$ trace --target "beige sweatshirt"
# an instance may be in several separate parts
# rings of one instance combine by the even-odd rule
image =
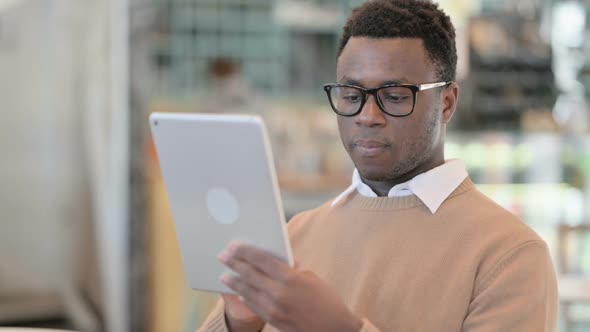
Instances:
[[[294,254],[302,269],[312,271],[339,292],[343,300],[353,312],[363,319],[363,332],[383,331],[506,332],[510,331],[527,332],[555,331],[557,308],[557,291],[555,274],[546,245],[531,229],[514,216],[476,190],[470,179],[466,179],[449,197],[435,214],[431,213],[416,196],[367,198],[354,193],[333,208],[329,202],[316,209],[296,215],[288,226]],[[222,300],[210,315],[199,331],[227,332],[223,310]],[[268,324],[262,331],[278,331]]]

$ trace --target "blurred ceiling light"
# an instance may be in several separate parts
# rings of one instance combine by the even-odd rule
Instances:
[[[582,4],[577,1],[566,1],[564,2],[556,3],[554,7],[553,21],[553,46],[556,47],[560,46],[576,48],[583,47],[585,41],[586,13],[586,9],[583,4]]]
[[[274,9],[274,16],[278,23],[282,25],[296,28],[311,29],[336,30],[343,23],[344,19],[342,11],[336,6],[313,4],[315,3],[289,0],[290,1],[278,1]]]

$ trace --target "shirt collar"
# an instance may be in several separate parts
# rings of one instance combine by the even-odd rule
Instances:
[[[456,159],[452,159],[447,161],[442,165],[418,175],[406,182],[394,186],[388,193],[388,197],[397,197],[415,194],[428,208],[434,214],[448,197],[465,179],[468,175],[463,161]],[[370,197],[377,197],[377,194],[367,185],[363,182],[357,169],[356,168],[353,172],[351,185],[332,202],[333,207],[356,190],[363,196]]]

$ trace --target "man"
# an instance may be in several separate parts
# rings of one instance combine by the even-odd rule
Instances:
[[[368,2],[354,11],[344,27],[337,64],[337,83],[324,86],[336,114],[342,141],[356,168],[351,186],[338,197],[316,209],[296,216],[288,225],[297,265],[293,268],[264,252],[247,245],[232,244],[218,258],[237,274],[223,276],[222,281],[241,296],[225,295],[203,326],[202,331],[420,331],[554,331],[556,312],[556,286],[554,270],[545,243],[522,222],[476,190],[460,160],[444,160],[444,142],[446,127],[456,109],[459,87],[454,81],[457,60],[454,29],[449,18],[433,2],[413,0],[378,0]]]

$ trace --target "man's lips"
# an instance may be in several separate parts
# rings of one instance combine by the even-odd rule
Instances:
[[[390,145],[386,143],[380,141],[372,140],[357,140],[352,143],[353,148],[359,152],[362,156],[367,157],[375,157],[384,152]]]

